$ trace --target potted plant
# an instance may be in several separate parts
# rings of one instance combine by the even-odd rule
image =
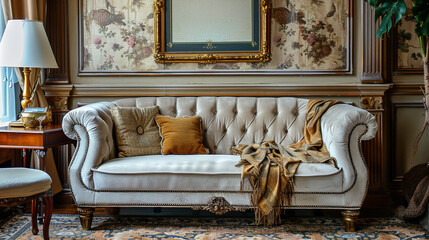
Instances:
[[[429,174],[428,167],[424,164],[414,167],[404,175],[403,185],[408,187],[403,189],[405,197],[408,202],[408,206],[403,215],[405,219],[419,218],[423,217],[421,224],[429,231],[429,215],[427,209],[429,198]],[[422,128],[415,141],[414,148],[413,159],[417,149],[418,143],[429,124],[429,39],[429,0],[411,0],[412,4],[411,13],[416,23],[415,33],[419,38],[421,54],[423,59],[424,79],[424,95],[423,100],[425,115],[425,119]],[[405,15],[407,8],[406,4],[404,0],[369,0],[371,6],[375,7],[375,20],[382,19],[377,32],[377,37],[382,38],[384,34],[389,32]]]

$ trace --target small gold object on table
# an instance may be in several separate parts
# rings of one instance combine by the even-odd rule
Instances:
[[[52,121],[52,113],[50,108],[48,107],[40,108],[42,107],[27,107],[21,114],[21,119],[26,129],[27,128],[37,128],[41,129],[42,127],[47,125],[51,123]]]

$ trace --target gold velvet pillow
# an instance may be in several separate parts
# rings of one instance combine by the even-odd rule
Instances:
[[[208,149],[205,148],[203,144],[203,138],[201,132],[201,120],[199,116],[177,118],[166,116],[159,115],[155,118],[160,129],[160,133],[162,138],[162,154],[208,154]]]
[[[158,127],[155,121],[155,117],[159,112],[159,106],[153,106],[144,108],[132,107],[125,107],[111,106],[110,108],[115,126],[116,134],[116,141],[119,151],[118,157],[126,157],[142,155],[147,155],[160,154],[161,150],[160,144],[161,140]]]

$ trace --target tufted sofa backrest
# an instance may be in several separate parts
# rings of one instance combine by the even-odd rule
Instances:
[[[303,137],[304,124],[308,100],[295,98],[285,97],[274,98],[272,97],[140,97],[136,98],[123,99],[115,101],[118,106],[127,107],[144,107],[156,105],[160,107],[160,114],[176,117],[192,116],[196,115],[201,117],[202,121],[202,128],[204,132],[204,146],[209,149],[211,154],[231,154],[230,147],[240,144],[247,144],[258,143],[267,140],[273,140],[285,146],[300,141]]]

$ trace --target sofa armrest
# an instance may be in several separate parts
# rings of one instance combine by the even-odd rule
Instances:
[[[344,170],[344,177],[343,190],[347,191],[354,187],[355,183],[366,185],[368,180],[368,171],[365,162],[361,153],[361,140],[369,140],[375,137],[378,127],[374,116],[367,111],[347,104],[338,104],[331,107],[321,118],[321,128],[323,140],[331,156],[336,158],[338,166]]]
[[[100,166],[99,165],[104,161],[114,157],[114,142],[112,133],[113,123],[111,113],[109,107],[114,102],[101,102],[79,107],[67,113],[63,119],[62,127],[65,134],[69,138],[77,140],[76,150],[69,166],[69,180],[75,182],[78,178],[84,186],[89,189],[93,189],[92,172],[91,168]]]

